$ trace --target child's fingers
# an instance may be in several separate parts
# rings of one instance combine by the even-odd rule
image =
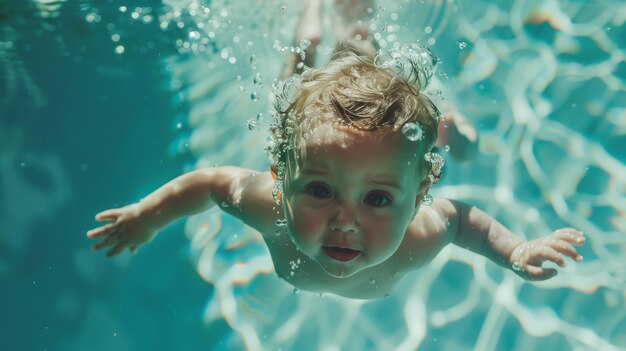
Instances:
[[[112,257],[117,255],[121,253],[126,247],[127,246],[123,243],[117,243],[116,247],[115,245],[111,250],[107,252],[106,256],[108,257]]]
[[[543,261],[547,260],[551,261],[555,263],[561,267],[565,267],[567,265],[566,264],[562,256],[553,248],[549,246],[545,246],[539,250],[538,254],[537,252],[537,257],[541,259]]]
[[[565,267],[565,262],[563,258],[556,250],[544,243],[545,244],[535,246],[527,253],[527,257],[522,261],[524,261],[523,266],[537,267],[541,267],[541,262],[546,261],[551,261],[555,263],[561,267]]]
[[[581,261],[582,257],[572,245],[564,241],[560,240],[559,241],[553,244],[552,247],[560,253],[571,258],[576,261]]]
[[[571,244],[578,245],[582,245],[585,241],[585,237],[583,233],[577,230],[570,228],[565,228],[557,230],[553,235],[562,240]]]
[[[109,235],[113,233],[115,228],[115,223],[109,223],[109,224],[90,230],[87,233],[87,237],[91,239],[105,235]]]
[[[119,212],[118,209],[109,209],[96,214],[95,219],[98,221],[113,219],[117,218],[119,216]]]
[[[115,237],[109,236],[103,240],[91,246],[92,251],[96,251],[109,246],[113,245],[116,241]]]

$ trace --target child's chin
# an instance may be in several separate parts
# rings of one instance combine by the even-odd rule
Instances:
[[[336,278],[348,278],[352,276],[362,270],[361,268],[341,266],[335,265],[321,265],[324,270],[325,271],[330,275]]]

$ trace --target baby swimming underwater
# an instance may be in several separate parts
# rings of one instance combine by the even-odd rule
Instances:
[[[110,248],[106,256],[115,256],[127,250],[133,252],[156,236],[159,230],[176,220],[202,212],[216,206],[261,233],[271,255],[276,273],[284,280],[299,289],[359,299],[379,298],[388,294],[405,274],[426,265],[448,244],[454,244],[484,256],[528,280],[544,280],[555,276],[558,270],[541,266],[546,261],[565,267],[565,256],[577,261],[583,260],[574,246],[584,244],[586,238],[577,229],[563,228],[531,241],[524,241],[488,214],[473,206],[450,199],[433,197],[427,192],[441,177],[443,158],[431,150],[437,141],[440,112],[424,91],[434,71],[435,58],[431,51],[420,45],[405,45],[389,50],[380,50],[373,59],[340,45],[325,67],[309,69],[278,84],[274,91],[275,120],[271,127],[270,170],[263,172],[232,166],[198,169],[175,178],[138,202],[119,208],[106,210],[96,215],[96,220],[110,222],[87,232],[88,239],[103,239],[91,247],[95,250]],[[301,262],[294,275],[290,262]],[[374,275],[378,284],[369,283]]]

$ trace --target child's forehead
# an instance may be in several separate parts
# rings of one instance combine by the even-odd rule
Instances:
[[[411,159],[418,157],[423,157],[426,151],[425,145],[418,145],[420,141],[411,141],[399,131],[391,130],[379,130],[367,131],[359,130],[349,126],[326,123],[321,123],[302,131],[300,141],[297,150],[300,155],[314,154],[320,152],[327,151],[331,156],[335,155],[338,157],[343,154],[349,154],[353,152],[367,154],[374,154],[383,153],[390,157],[400,157]]]
[[[400,137],[397,132],[388,130],[377,130],[369,131],[359,130],[348,125],[332,121],[318,121],[318,123],[303,123],[301,129],[301,133],[304,144],[312,146],[335,144],[339,143],[344,147],[357,144],[363,144],[379,142],[386,142],[390,143],[399,139]]]

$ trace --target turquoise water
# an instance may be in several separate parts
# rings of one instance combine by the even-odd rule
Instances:
[[[297,21],[298,4],[286,1],[201,2],[180,0],[115,3],[107,1],[0,1],[0,287],[2,319],[0,346],[12,350],[210,350],[214,349],[435,350],[626,350],[626,195],[626,6],[621,1],[525,1],[503,2],[417,1],[377,1],[371,10],[371,29],[382,46],[418,41],[431,47],[440,56],[438,98],[453,104],[473,121],[481,133],[480,153],[473,162],[459,163],[448,157],[447,175],[433,192],[480,206],[523,237],[533,239],[561,226],[575,226],[588,236],[583,263],[571,263],[554,279],[541,283],[528,283],[476,255],[451,246],[426,267],[406,277],[388,299],[361,301],[297,291],[277,278],[258,235],[235,220],[213,211],[170,226],[137,255],[108,260],[91,252],[83,233],[96,225],[92,215],[103,209],[136,201],[161,184],[192,167],[232,163],[259,169],[268,168],[264,151],[269,120],[267,94],[279,72]],[[335,41],[325,34],[319,51],[320,65]],[[331,25],[330,1],[324,11],[324,29]]]

